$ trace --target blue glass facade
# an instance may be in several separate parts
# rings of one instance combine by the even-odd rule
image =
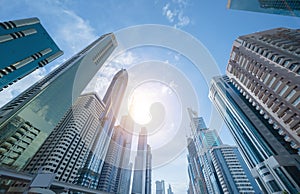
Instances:
[[[267,13],[271,14],[275,14],[293,16],[300,17],[300,2],[297,0],[256,0],[252,1],[246,0],[228,0],[227,8],[239,10]]]
[[[281,192],[285,190],[292,193],[297,192],[298,183],[298,179],[293,178],[299,176],[299,156],[296,149],[292,149],[288,142],[285,141],[283,136],[278,133],[268,121],[268,119],[264,118],[250,101],[246,98],[230,80],[226,75],[222,77],[215,77],[212,82],[209,96],[225,122],[233,136],[246,162],[250,168],[252,175],[260,186],[261,190],[268,193],[272,193]],[[288,170],[293,167],[294,171]]]
[[[0,24],[0,56],[1,60],[0,69],[0,90],[1,90],[16,81],[22,78],[36,69],[45,65],[49,63],[63,54],[63,53],[57,46],[40,23],[39,18],[27,18],[29,19],[15,20],[16,21],[2,22]]]
[[[7,131],[6,136],[0,136],[0,150],[3,148],[0,154],[0,165],[3,166],[20,170],[25,166],[43,143],[47,137],[61,120],[66,113],[89,82],[112,52],[117,45],[115,38],[113,34],[108,34],[102,36],[76,55],[51,72],[44,78],[26,90],[21,94],[0,109],[0,132]],[[15,144],[19,141],[12,139],[18,128],[14,122],[16,118],[23,120],[31,126],[39,130],[38,135],[30,142],[25,150],[17,155],[14,154]],[[7,154],[13,154],[13,157],[7,157]],[[4,158],[9,158],[9,160],[4,160]]]

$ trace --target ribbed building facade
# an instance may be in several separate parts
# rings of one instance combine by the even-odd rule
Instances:
[[[246,160],[252,171],[253,175],[264,191],[270,193],[278,193],[283,191],[287,191],[292,193],[299,192],[300,188],[300,183],[298,178],[300,175],[299,157],[300,133],[300,89],[299,91],[300,68],[299,61],[300,31],[283,28],[278,28],[239,37],[234,43],[230,59],[227,68],[227,76],[214,78],[210,91],[210,98],[216,106],[232,133]]]
[[[227,75],[241,92],[247,96],[264,117],[268,118],[271,124],[275,124],[277,129],[282,130],[282,134],[295,150],[300,148],[300,62],[300,30],[295,30],[283,28],[278,28],[239,37],[234,43],[232,50],[230,59],[227,68]]]
[[[210,154],[214,170],[215,170],[217,179],[218,179],[220,187],[220,193],[260,193],[260,191],[254,179],[253,179],[249,170],[242,158],[240,153],[237,147],[233,146],[222,145],[214,147],[210,150]]]
[[[5,164],[5,167],[13,168],[18,170],[22,169],[38,150],[49,135],[61,120],[81,93],[85,87],[107,59],[117,45],[115,38],[113,34],[108,34],[102,36],[80,52],[51,72],[41,80],[26,90],[0,109],[0,131],[8,131],[8,135],[1,139],[1,143],[6,142],[14,135],[19,128],[15,123],[16,120],[23,120],[31,126],[39,131],[37,135],[20,154],[16,157],[14,152],[9,152],[13,155],[9,156],[15,161],[10,161],[9,164]],[[6,148],[11,150],[13,149],[18,152],[17,147],[12,144]],[[0,162],[2,165],[2,161],[6,158],[0,158]],[[22,158],[22,161],[17,159]]]
[[[0,91],[5,88],[32,72],[36,69],[44,66],[49,63],[63,54],[63,52],[59,49],[55,43],[48,34],[41,24],[38,18],[28,18],[17,20],[4,22],[0,22],[0,56],[1,60],[0,69]]]
[[[75,103],[65,116],[58,126],[54,129],[41,147],[25,168],[25,172],[36,174],[38,171],[43,172],[52,172],[56,174],[55,180],[72,183],[78,178],[78,172],[85,162],[86,156],[91,149],[93,143],[98,132],[101,121],[100,116],[104,113],[105,107],[103,103],[96,94],[86,94],[79,97]]]

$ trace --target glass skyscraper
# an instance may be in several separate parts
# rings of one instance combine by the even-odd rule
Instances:
[[[234,85],[226,75],[222,77],[216,77],[213,79],[210,91],[210,97],[217,109],[220,113],[231,132],[246,162],[250,168],[253,176],[259,184],[261,189],[266,193],[276,193],[285,190],[293,193],[297,191],[297,186],[299,171],[299,155],[297,154],[297,150],[293,149],[288,142],[284,140],[284,137],[279,134],[277,130],[273,128],[273,124],[270,124],[249,101]]]
[[[0,166],[7,167],[20,170],[26,165],[66,113],[89,82],[107,59],[117,45],[117,43],[113,34],[107,34],[102,36],[80,52],[51,72],[44,78],[26,90],[0,109],[0,128],[1,132],[0,141]]]
[[[116,73],[107,90],[103,99],[103,103],[104,103],[106,107],[104,113],[101,117],[101,123],[98,133],[96,134],[96,138],[93,144],[91,151],[88,156],[85,164],[81,171],[78,179],[77,184],[91,188],[96,189],[100,187],[100,182],[101,172],[103,167],[110,143],[114,130],[115,122],[119,112],[119,108],[122,102],[123,98],[127,85],[128,78],[128,74],[126,70],[122,69]],[[117,137],[116,138],[121,141],[124,142],[124,139]],[[102,189],[107,189],[106,187]]]
[[[261,193],[257,185],[245,163],[241,157],[239,152],[236,147],[224,145],[221,141],[215,130],[207,128],[202,117],[198,117],[196,112],[188,108],[189,117],[190,115],[191,125],[198,130],[194,134],[192,138],[188,138],[188,160],[189,164],[188,169],[191,186],[189,190],[190,193],[210,193],[208,194],[217,193]]]
[[[30,18],[24,19],[4,22],[0,22],[0,56],[1,60],[0,69],[0,91],[4,88],[22,78],[32,72],[36,69],[45,65],[49,63],[63,54],[63,52],[59,49],[55,43],[48,34],[41,24],[38,18]]]
[[[152,168],[151,164],[152,156],[151,152],[151,148],[147,143],[147,131],[145,127],[142,127],[141,131],[139,135],[137,151],[137,154],[135,159],[134,170],[132,188],[132,194],[151,194],[151,168]]]
[[[239,10],[251,11],[264,13],[275,14],[293,16],[300,17],[300,1],[298,0],[251,0],[253,1],[245,0],[228,0],[227,8]]]
[[[300,184],[299,180],[300,174],[300,158],[299,154],[300,140],[299,132],[300,126],[300,96],[299,83],[300,67],[299,63],[300,45],[299,43],[300,31],[283,28],[278,28],[239,37],[234,43],[227,69],[227,76],[213,78],[209,96],[224,119],[240,149],[244,157],[251,169],[252,174],[265,192],[272,193],[286,191],[293,193],[300,191]]]

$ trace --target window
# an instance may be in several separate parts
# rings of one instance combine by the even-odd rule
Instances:
[[[275,77],[275,75],[271,80],[269,84],[268,85],[270,88],[276,79]]]
[[[278,88],[279,88],[282,83],[282,81],[278,81],[274,88],[275,93],[276,92]]]
[[[292,103],[295,107],[296,106],[300,103],[300,96],[298,96],[298,98]]]
[[[285,60],[283,64],[282,65],[282,66],[287,67],[291,61],[290,59],[286,60]]]
[[[280,91],[279,95],[281,96],[286,92],[289,87],[288,85],[285,85],[283,89]]]
[[[294,88],[293,90],[289,92],[289,93],[286,97],[287,102],[288,101],[293,97],[296,92]]]
[[[297,66],[298,68],[299,63],[292,63],[289,67],[288,69],[292,71],[296,70]]]

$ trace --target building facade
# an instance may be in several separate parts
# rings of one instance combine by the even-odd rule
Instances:
[[[55,180],[65,182],[74,183],[78,176],[79,171],[85,162],[85,157],[90,151],[101,123],[100,117],[105,110],[105,106],[96,94],[91,93],[80,96],[72,107],[64,117],[62,121],[51,133],[38,151],[25,168],[25,172],[35,174],[39,171],[46,172],[54,172],[56,175]]]
[[[188,138],[188,148],[189,176],[192,187],[189,192],[193,191],[192,193],[234,193],[260,193],[260,190],[257,185],[248,168],[243,160],[240,156],[237,148],[224,145],[215,130],[207,128],[202,117],[198,117],[196,112],[189,109],[188,110],[191,122],[191,126],[195,126],[196,132],[192,138]],[[225,148],[220,153],[222,155],[215,154],[219,148]],[[232,149],[230,153],[230,149]]]
[[[43,27],[40,22],[38,18],[29,18],[27,19],[23,19],[11,21],[3,22],[0,23],[0,56],[1,60],[0,71],[0,91],[32,72],[36,69],[44,66],[49,63],[63,54],[63,53],[57,46]]]
[[[214,170],[215,170],[220,186],[221,193],[261,193],[247,166],[240,154],[237,147],[233,146],[222,145],[214,147],[210,150],[210,154]]]
[[[269,123],[268,118],[265,118],[253,105],[249,95],[247,98],[234,85],[227,76],[213,78],[210,90],[210,98],[221,115],[233,136],[244,158],[251,170],[252,175],[256,180],[262,190],[266,193],[280,193],[285,190],[291,192],[296,192],[299,184],[297,178],[299,174],[299,157],[297,149],[292,148],[289,142],[285,141],[284,136],[280,135],[279,130],[276,125]]]
[[[95,141],[94,142],[90,153],[88,154],[86,162],[80,173],[79,180],[78,178],[77,184],[88,187],[94,189],[99,188],[101,173],[105,160],[113,133],[114,129],[115,122],[119,112],[119,107],[122,102],[123,98],[127,85],[128,78],[128,74],[126,70],[122,69],[116,73],[107,90],[103,99],[103,103],[104,103],[106,107],[105,111],[101,120],[101,125]],[[118,141],[124,142],[123,138],[119,138],[119,135],[117,135]]]
[[[135,159],[134,170],[132,188],[132,194],[151,194],[151,167],[152,169],[151,162],[152,157],[151,154],[151,149],[149,145],[147,143],[147,131],[145,127],[142,127],[141,131],[139,135],[137,151],[137,154]]]
[[[4,148],[7,150],[16,150],[11,152],[13,161],[5,163],[5,167],[21,170],[34,155],[46,139],[63,117],[89,82],[109,56],[117,45],[115,38],[113,34],[108,34],[102,36],[80,52],[57,68],[40,81],[33,85],[0,109],[0,131],[7,131],[6,136],[0,136],[0,144],[7,142],[8,146]],[[25,150],[16,156],[14,152],[18,152],[18,147],[13,146],[14,144],[9,143],[16,132],[20,127],[14,123],[17,120],[23,120],[23,121],[39,131],[35,138],[28,144]],[[1,154],[0,157],[0,163],[3,164],[3,161],[9,156]]]
[[[212,81],[212,85],[210,91],[210,97],[230,129],[248,164],[251,167],[253,175],[260,184],[262,189],[269,193],[273,193],[287,191],[292,193],[299,192],[300,184],[298,177],[300,176],[299,155],[300,135],[300,99],[299,80],[300,76],[299,53],[299,49],[300,31],[283,28],[278,28],[239,37],[234,43],[230,59],[227,68],[227,76],[217,77]]]
[[[98,189],[102,191],[114,193],[129,193],[130,179],[128,179],[129,172],[131,178],[131,168],[129,163],[131,146],[132,140],[132,134],[128,132],[129,128],[124,128],[129,125],[133,126],[134,125],[127,122],[133,122],[129,116],[122,116],[121,126],[116,126],[114,130],[112,138],[106,155],[104,164],[101,172],[99,186],[98,184]]]
[[[156,186],[156,194],[165,194],[165,185],[164,180],[158,181],[158,180],[155,182]]]
[[[174,194],[174,191],[173,193],[170,183],[169,186],[167,190],[167,194]]]
[[[244,0],[228,0],[227,8],[239,10],[249,11],[265,13],[272,14],[276,14],[283,15],[300,17],[300,2],[297,0],[256,0],[252,1]]]

